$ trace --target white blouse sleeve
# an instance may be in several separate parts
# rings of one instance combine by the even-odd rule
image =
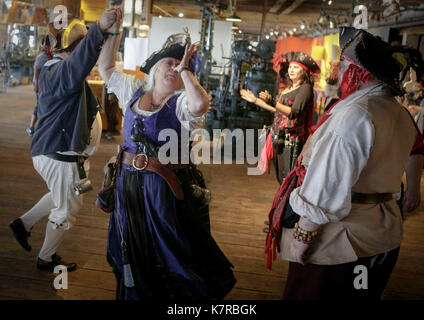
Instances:
[[[123,114],[125,114],[126,108],[128,103],[139,88],[143,86],[143,81],[133,76],[125,74],[118,70],[114,70],[112,74],[107,85],[108,89],[108,93],[114,93],[118,99],[122,107]]]
[[[318,224],[323,224],[333,221],[339,221],[348,215],[351,209],[351,188],[357,181],[368,160],[374,140],[374,127],[368,117],[355,117],[350,115],[348,123],[343,121],[338,124],[337,128],[322,135],[313,146],[311,157],[304,180],[301,186],[293,190],[290,196],[290,204],[296,213]]]
[[[184,127],[188,130],[192,130],[205,127],[206,113],[198,117],[195,117],[191,115],[188,109],[187,104],[187,97],[185,92],[182,92],[180,96],[179,96],[177,100],[176,111],[176,115],[179,120]]]

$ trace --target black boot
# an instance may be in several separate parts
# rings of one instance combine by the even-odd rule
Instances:
[[[31,251],[31,247],[28,243],[28,239],[30,235],[30,232],[27,232],[21,219],[19,218],[14,220],[9,224],[9,226],[12,231],[15,238],[20,245],[27,251]]]
[[[69,263],[62,260],[62,258],[55,253],[55,254],[52,255],[52,261],[46,261],[39,258],[37,258],[37,262],[36,265],[38,269],[43,270],[48,270],[52,272],[53,272],[55,267],[58,265],[62,265],[62,266],[66,267],[67,271],[70,272],[75,271],[77,267],[77,264],[72,262]]]

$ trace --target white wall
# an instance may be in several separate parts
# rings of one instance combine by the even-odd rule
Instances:
[[[152,21],[149,36],[148,55],[150,55],[153,51],[160,50],[167,38],[169,36],[176,33],[184,32],[184,28],[187,27],[192,39],[192,43],[200,41],[201,19],[170,18],[165,17],[161,18],[156,17],[152,17]],[[218,65],[225,65],[229,60],[222,59],[221,43],[223,48],[225,57],[229,57],[231,53],[231,32],[232,22],[224,21],[215,21],[214,26],[213,46],[212,53],[212,58],[216,61]]]

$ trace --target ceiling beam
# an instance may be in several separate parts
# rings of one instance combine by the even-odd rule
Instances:
[[[269,12],[272,13],[279,13],[280,10],[282,10],[282,6],[289,0],[277,0],[274,5],[270,8]]]
[[[295,1],[291,1],[291,3],[280,13],[287,15],[291,13],[301,5],[305,0],[293,0]]]

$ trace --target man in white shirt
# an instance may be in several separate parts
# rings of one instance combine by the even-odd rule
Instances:
[[[280,246],[280,257],[291,262],[283,299],[341,299],[346,298],[379,299],[389,279],[392,270],[396,262],[402,237],[402,218],[392,194],[398,192],[405,167],[412,150],[416,162],[422,163],[424,149],[421,136],[417,131],[407,111],[394,100],[394,96],[403,94],[398,79],[400,71],[405,67],[401,58],[394,58],[394,48],[365,31],[352,28],[341,28],[340,40],[342,67],[342,100],[333,107],[327,120],[323,122],[311,137],[308,145],[304,150],[301,164],[304,168],[303,183],[291,192],[289,203],[293,211],[301,217],[293,230],[283,226]],[[356,266],[362,266],[367,269],[367,290],[355,285]]]

